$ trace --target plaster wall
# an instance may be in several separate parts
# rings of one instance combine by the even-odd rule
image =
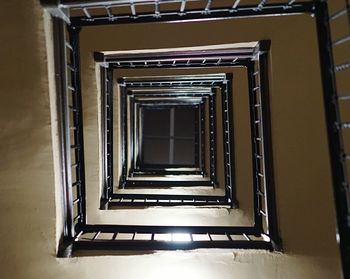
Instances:
[[[1,56],[0,95],[0,217],[0,278],[180,278],[302,278],[340,278],[339,267],[339,257],[335,239],[335,220],[331,187],[320,83],[317,49],[313,19],[307,16],[259,19],[259,31],[255,21],[242,20],[213,22],[202,24],[123,26],[117,28],[120,35],[127,36],[128,40],[116,41],[115,49],[126,49],[133,46],[148,48],[159,47],[157,40],[161,39],[163,47],[222,43],[229,37],[230,41],[249,41],[274,37],[271,60],[273,67],[271,73],[271,93],[272,125],[279,224],[285,250],[284,254],[255,251],[227,250],[211,250],[160,252],[138,255],[83,257],[68,259],[55,258],[56,236],[55,189],[51,134],[48,75],[42,12],[36,0],[21,1],[15,0],[3,2],[0,11]],[[287,54],[297,53],[299,58],[284,59],[278,63],[273,63]],[[93,41],[104,42],[97,32]],[[96,84],[91,83],[91,90],[95,90]],[[90,88],[83,87],[85,93]]]

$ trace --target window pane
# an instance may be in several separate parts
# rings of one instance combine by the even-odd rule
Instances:
[[[188,106],[180,106],[175,108],[175,137],[183,137],[194,138],[195,134],[195,130],[196,124],[195,126],[196,117],[198,120],[198,109]]]
[[[193,140],[187,140],[175,139],[174,144],[174,164],[179,165],[194,165],[195,163],[195,141]]]
[[[176,165],[191,166],[195,165],[195,139],[196,135],[199,136],[199,127],[196,123],[199,119],[199,109],[193,106],[179,105],[173,105],[175,106],[161,107],[143,107],[143,117],[142,136],[143,145],[142,147],[143,159],[141,164],[164,165]]]
[[[146,164],[156,164],[154,165],[163,164],[168,164],[169,162],[169,140],[167,139],[145,139],[144,137],[143,141],[143,145],[142,149],[143,155],[143,163]]]
[[[143,134],[147,136],[164,136],[169,137],[170,133],[169,127],[170,119],[170,110],[167,108],[143,108]]]

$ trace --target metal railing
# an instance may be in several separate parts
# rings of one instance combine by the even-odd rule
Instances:
[[[349,51],[345,46],[349,43],[349,32],[338,37],[333,34],[333,23],[342,18],[349,18],[349,5],[347,1],[327,1],[331,7],[334,3],[343,3],[342,7],[329,17],[326,2],[317,0],[304,2],[291,0],[282,1],[278,4],[270,4],[266,1],[258,1],[253,5],[243,5],[244,1],[234,0],[230,6],[223,7],[217,6],[215,1],[206,1],[202,8],[191,7],[191,3],[196,1],[151,1],[146,0],[136,1],[75,1],[61,0],[50,6],[46,1],[42,0],[43,5],[54,14],[69,24],[71,29],[75,27],[93,25],[156,22],[167,22],[213,20],[228,18],[255,17],[272,15],[279,16],[301,14],[314,14],[317,26],[323,90],[332,171],[334,195],[336,202],[339,242],[342,255],[344,276],[348,278],[350,273],[349,266],[350,252],[349,197],[348,176],[346,171],[349,157],[346,144],[347,130],[350,126],[347,120],[342,120],[344,112],[343,106],[350,100],[346,83],[350,66],[348,58],[338,58],[345,54]],[[261,235],[268,240],[262,244],[253,240],[251,236],[259,234],[256,228],[238,228],[226,230],[225,228],[183,228],[179,231],[191,234],[205,232],[231,236],[232,230],[239,235],[247,236],[243,244],[230,239],[226,242],[219,242],[210,237],[210,243],[206,242],[180,244],[175,241],[171,244],[162,242],[155,242],[155,233],[174,233],[178,228],[174,227],[168,228],[110,226],[96,225],[83,225],[83,230],[76,234],[76,241],[70,244],[75,249],[83,248],[98,249],[110,247],[112,249],[137,249],[141,247],[151,249],[169,249],[174,248],[222,247],[269,248],[274,243],[278,243],[277,228],[275,224],[274,194],[271,190],[273,183],[271,160],[271,142],[261,150],[261,138],[269,134],[269,123],[260,125],[258,117],[263,117],[264,121],[268,121],[268,97],[263,89],[266,78],[260,68],[267,62],[264,58],[259,65],[260,84],[253,84],[259,81],[250,79],[251,92],[250,103],[252,108],[251,115],[256,127],[251,130],[255,136],[252,140],[252,147],[254,151],[255,179],[254,190],[256,227],[266,229]],[[97,236],[91,241],[95,243],[100,233],[113,233],[113,245],[104,241],[99,241],[97,246],[83,244],[81,237],[86,233],[93,233]],[[147,67],[166,67],[191,64],[197,67],[203,67],[203,60],[196,59],[195,61],[160,61],[154,63],[150,60]],[[151,241],[143,242],[140,246],[119,240],[118,233],[131,233],[133,242],[139,233],[151,233]],[[73,202],[68,190],[65,195],[67,224],[65,234],[68,238],[73,234],[71,222],[73,215],[70,211]],[[65,152],[62,156],[64,173],[65,189],[70,185],[71,176],[67,166],[71,165],[69,156]],[[234,60],[229,60],[211,59],[211,66],[231,66],[236,65]],[[64,67],[58,70],[61,74],[62,93],[70,89],[65,85],[67,68]],[[69,125],[66,115],[66,101],[62,99],[63,105],[63,128]],[[168,9],[164,6],[171,2],[179,3],[179,8],[175,10]],[[129,6],[130,13],[117,13],[120,5]],[[139,9],[141,4],[155,7],[150,13]],[[70,142],[67,138],[62,138],[63,150],[67,150]],[[56,44],[61,51],[59,56],[64,58],[62,51],[62,41],[59,37],[60,44]],[[57,20],[61,26],[54,31],[62,34],[63,23]],[[252,97],[256,92],[260,92],[262,99]],[[123,68],[126,64],[119,62],[114,67]],[[71,184],[83,185],[82,178]],[[256,66],[250,70],[252,74],[257,72]],[[80,187],[80,194],[84,196],[84,187]],[[128,63],[128,67],[137,64],[137,62]],[[73,47],[72,37],[70,43],[65,45]],[[264,203],[265,209],[258,208]],[[99,8],[104,12],[96,12]],[[266,173],[256,172],[258,169]],[[78,220],[85,220],[81,216]]]

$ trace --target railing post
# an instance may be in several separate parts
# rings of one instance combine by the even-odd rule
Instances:
[[[80,69],[80,56],[79,33],[82,28],[72,27],[68,26],[69,38],[69,42],[72,48],[70,52],[71,74],[71,85],[73,89],[72,105],[74,109],[73,118],[73,123],[75,127],[74,132],[74,140],[77,147],[75,150],[75,157],[77,166],[76,169],[76,179],[80,183],[76,186],[79,200],[78,205],[78,213],[80,216],[77,225],[82,226],[86,225],[86,200],[85,177],[84,145],[83,128],[83,116],[82,101]]]
[[[269,42],[261,42],[259,61],[260,91],[261,97],[261,112],[263,147],[263,152],[265,187],[265,195],[267,226],[267,231],[275,250],[282,250],[282,245],[278,230],[277,221],[276,201],[275,192],[274,175],[273,156],[272,139],[271,126],[270,107],[269,84],[268,73],[269,69],[268,64],[268,56]]]
[[[349,215],[347,201],[347,197],[348,193],[346,181],[346,175],[343,163],[343,147],[341,131],[339,128],[340,121],[339,108],[337,97],[332,47],[330,27],[329,22],[328,7],[326,1],[318,1],[315,1],[315,13],[317,29],[322,81],[324,105],[325,111],[328,139],[334,196],[337,219],[337,238],[340,249],[343,269],[343,274],[344,278],[350,278],[350,236]]]

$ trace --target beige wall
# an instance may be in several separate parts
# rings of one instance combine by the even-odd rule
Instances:
[[[161,47],[197,44],[218,43],[274,38],[272,46],[271,101],[278,215],[285,250],[284,254],[255,251],[227,250],[207,250],[183,252],[162,252],[143,255],[87,257],[68,259],[56,259],[55,254],[56,239],[55,230],[55,195],[45,43],[41,11],[36,0],[21,1],[15,0],[3,2],[0,10],[1,58],[0,93],[0,206],[1,210],[0,225],[0,278],[177,278],[266,278],[339,278],[339,261],[335,238],[335,227],[324,124],[321,93],[319,82],[316,41],[314,35],[313,19],[309,17],[297,17],[265,19],[259,20],[260,32],[255,32],[257,22],[245,20],[214,22],[204,24],[125,26],[115,28],[120,35],[127,36],[128,40],[120,40],[113,48],[124,49],[131,47],[160,47],[157,41],[161,37]],[[289,59],[293,53],[298,53],[301,59]],[[102,42],[99,33],[95,33],[95,42]],[[84,91],[95,89],[83,87]]]

